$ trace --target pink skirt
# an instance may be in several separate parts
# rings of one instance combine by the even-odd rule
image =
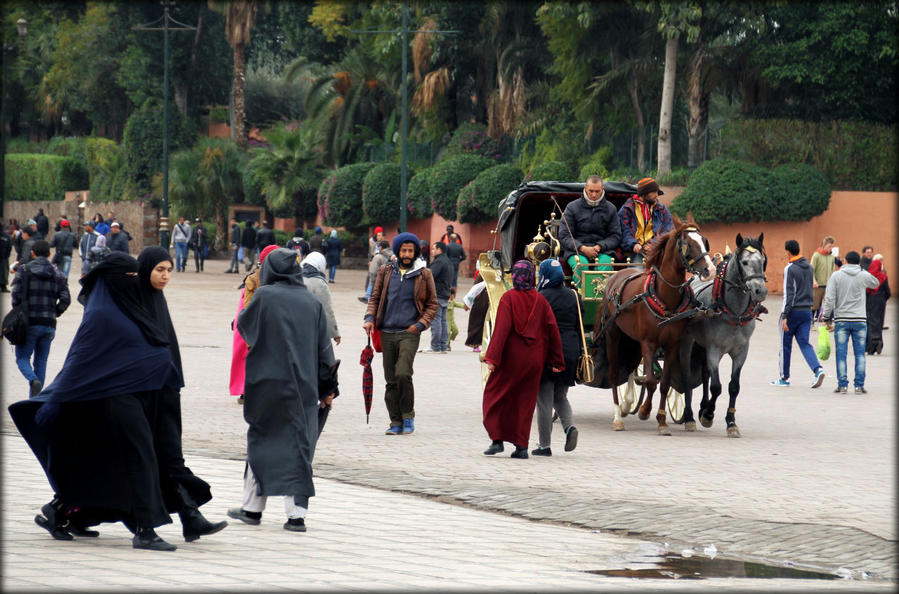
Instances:
[[[241,289],[238,311],[234,319],[234,325],[232,345],[232,358],[230,374],[230,395],[235,396],[241,396],[244,394],[245,372],[245,365],[248,352],[248,347],[237,329],[237,318],[243,308],[244,302],[244,295],[245,289]]]

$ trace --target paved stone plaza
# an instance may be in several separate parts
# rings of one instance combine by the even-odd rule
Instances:
[[[331,288],[343,340],[335,350],[341,364],[341,392],[315,453],[318,496],[311,501],[308,533],[299,535],[282,531],[283,513],[279,500],[272,502],[260,528],[233,523],[224,532],[191,544],[183,543],[178,522],[159,531],[180,549],[170,554],[132,550],[125,527],[104,525],[96,542],[55,542],[31,521],[52,494],[42,471],[8,417],[4,415],[3,575],[5,589],[285,589],[574,589],[720,586],[751,589],[894,588],[896,579],[895,466],[895,306],[888,307],[888,345],[882,356],[868,357],[867,395],[836,395],[834,357],[824,363],[827,377],[821,389],[810,389],[812,375],[795,349],[791,388],[775,388],[768,383],[777,375],[777,315],[770,315],[756,328],[736,410],[742,439],[727,439],[723,421],[727,396],[719,400],[714,427],[687,434],[677,425],[669,438],[656,435],[656,421],[625,417],[626,432],[611,430],[611,391],[578,386],[569,391],[580,442],[574,453],[562,452],[562,432],[556,425],[552,458],[509,459],[507,452],[491,459],[480,454],[489,442],[481,422],[480,364],[463,342],[467,312],[455,310],[461,334],[447,355],[419,355],[416,360],[416,432],[409,436],[388,437],[380,355],[374,361],[375,394],[370,424],[365,423],[358,358],[366,339],[361,329],[363,272],[340,270]],[[203,510],[215,521],[240,502],[246,428],[240,407],[227,391],[231,349],[230,323],[237,307],[239,275],[222,274],[228,263],[210,260],[204,273],[179,272],[165,292],[178,333],[188,386],[181,392],[187,465],[212,484],[214,499]],[[720,557],[835,572],[850,578],[836,581],[715,578],[700,582],[614,578],[585,572],[639,566],[688,549],[698,557],[712,544]],[[60,320],[48,367],[48,382],[59,371],[83,310],[75,301]],[[16,369],[11,347],[3,344],[3,406],[27,396],[27,385]],[[765,305],[774,313],[780,309],[780,297],[772,296]],[[74,263],[70,286],[76,296],[78,263]],[[470,286],[470,279],[462,279],[460,294]]]

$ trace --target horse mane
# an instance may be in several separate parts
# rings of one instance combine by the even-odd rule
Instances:
[[[644,265],[648,268],[655,266],[660,266],[666,248],[669,242],[675,237],[684,229],[688,227],[696,227],[694,225],[680,221],[679,219],[674,219],[675,228],[659,237],[651,243],[646,253]]]

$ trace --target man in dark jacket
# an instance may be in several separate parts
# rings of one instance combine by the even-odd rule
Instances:
[[[0,233],[0,267],[3,267],[0,271],[0,292],[9,292],[8,287],[9,261],[9,257],[12,252],[12,239],[9,234],[8,230],[4,229]]]
[[[800,248],[797,240],[789,240],[784,243],[788,262],[784,270],[783,305],[780,320],[781,324],[780,377],[770,383],[775,386],[786,387],[790,386],[790,365],[792,342],[794,338],[814,376],[811,388],[817,388],[824,382],[824,371],[818,360],[815,350],[809,343],[809,338],[812,321],[813,289],[813,272],[808,262],[800,253]]]
[[[231,221],[231,227],[229,240],[230,260],[229,269],[224,272],[226,273],[239,273],[239,262],[238,255],[241,242],[241,230],[236,219],[232,218]]]
[[[617,209],[606,197],[601,177],[593,174],[587,178],[583,195],[566,205],[559,230],[559,238],[564,252],[563,257],[573,271],[573,279],[576,286],[580,287],[582,282],[582,272],[581,267],[589,263],[600,263],[598,270],[611,270],[612,254],[621,242],[622,233]]]
[[[46,217],[42,208],[38,208],[38,214],[34,218],[35,223],[35,227],[40,237],[36,239],[45,239],[49,231],[49,221],[47,217]]]
[[[71,264],[72,256],[77,240],[71,231],[69,223],[66,219],[60,222],[60,228],[54,235],[49,245],[55,249],[53,263],[62,271],[64,276],[68,277]]]
[[[447,257],[453,268],[453,275],[452,286],[455,291],[457,286],[459,266],[466,258],[466,254],[461,243],[461,240],[457,242],[458,236],[454,233],[450,237],[451,241],[448,243],[444,242],[446,246],[445,252]]]
[[[452,264],[445,253],[447,246],[442,242],[435,242],[433,246],[433,259],[429,267],[433,276],[438,304],[438,311],[431,325],[431,343],[430,348],[421,352],[428,353],[447,353],[449,349],[449,335],[446,315],[449,301],[453,296],[454,289],[453,284],[454,276]]]
[[[414,388],[412,380],[414,359],[420,340],[420,335],[432,322],[439,308],[433,276],[420,257],[420,242],[413,233],[403,232],[393,238],[392,248],[397,258],[380,268],[364,317],[363,329],[369,336],[376,327],[381,333],[385,387],[385,401],[390,419],[390,427],[386,430],[387,435],[411,434],[414,430]]]
[[[32,258],[31,253],[34,244],[37,240],[34,236],[34,232],[30,227],[26,226],[21,229],[21,245],[20,250],[17,254],[17,260],[13,267],[16,271],[23,265],[27,263]]]
[[[325,250],[323,245],[324,241],[324,237],[322,228],[316,225],[313,236],[310,241],[310,246],[311,250],[321,252],[324,256]]]
[[[256,263],[256,235],[255,222],[246,221],[241,238],[241,245],[243,248],[243,255],[246,268],[246,272],[250,272]]]
[[[196,218],[195,223],[191,231],[191,235],[188,244],[190,248],[194,253],[195,265],[196,267],[195,272],[199,273],[203,270],[208,241],[208,233],[200,218]]]
[[[107,248],[111,251],[117,251],[129,254],[129,244],[130,238],[126,232],[122,231],[120,223],[114,220],[110,227],[110,234],[107,240]]]
[[[263,228],[257,231],[256,238],[256,248],[260,254],[266,247],[267,247],[276,243],[275,236],[270,224],[267,220],[263,225]]]
[[[46,366],[51,343],[55,335],[56,319],[66,310],[70,303],[70,295],[66,278],[49,261],[50,247],[46,241],[40,240],[35,242],[31,248],[31,259],[26,265],[20,266],[13,280],[11,297],[13,308],[20,303],[27,284],[28,316],[29,323],[25,345],[15,346],[15,355],[18,368],[29,383],[31,397],[36,396],[41,390],[45,380]]]

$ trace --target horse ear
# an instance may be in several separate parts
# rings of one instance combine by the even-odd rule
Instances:
[[[674,225],[675,228],[679,227],[679,226],[683,225],[683,222],[678,215],[674,214],[672,214],[672,221]]]
[[[758,238],[758,242],[760,245],[764,245],[763,244],[764,233],[761,233]]]
[[[738,247],[738,248],[742,245],[743,241],[742,235],[739,232],[736,236],[736,244]]]
[[[706,252],[710,251],[710,244],[707,238],[703,237],[703,241]]]

